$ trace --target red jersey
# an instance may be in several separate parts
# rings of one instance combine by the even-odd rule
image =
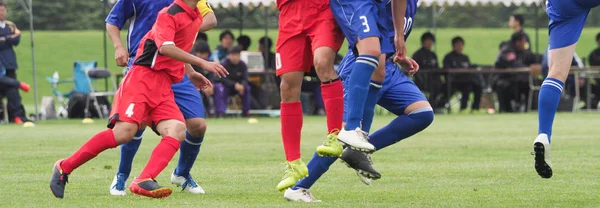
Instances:
[[[283,6],[289,4],[293,3],[297,3],[299,4],[301,3],[305,5],[311,5],[305,9],[312,8],[323,9],[327,7],[329,7],[329,0],[278,0],[276,1],[278,9],[279,10],[281,11]],[[301,7],[305,7],[307,6],[303,6]]]
[[[152,28],[144,37],[140,42],[134,64],[150,67],[153,70],[164,71],[169,75],[172,82],[177,83],[181,81],[185,73],[184,67],[184,63],[159,54],[160,47],[166,45],[174,45],[185,51],[190,51],[193,45],[194,41],[202,22],[202,17],[197,8],[191,8],[181,0],[175,0],[173,4],[161,10],[158,14],[157,20]]]

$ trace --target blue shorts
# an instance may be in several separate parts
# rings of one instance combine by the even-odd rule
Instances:
[[[397,65],[388,61],[386,64],[386,76],[382,85],[382,89],[379,91],[377,104],[396,115],[403,115],[406,108],[413,103],[420,101],[428,101],[423,94],[410,78],[403,73]],[[339,67],[338,74],[346,91],[347,90],[348,84],[348,77],[355,60],[352,52],[348,52],[342,61]],[[344,96],[344,122],[346,119],[347,100],[347,96]]]
[[[548,16],[550,20],[549,25],[549,44],[550,49],[562,48],[576,43],[580,36],[586,20],[589,13],[590,9],[600,5],[600,1],[596,0],[547,0],[546,4]]]
[[[205,111],[202,99],[201,94],[191,82],[186,74],[181,82],[171,85],[174,95],[175,101],[183,115],[184,119],[201,118],[205,118]],[[130,69],[133,63],[133,58],[130,57],[128,67],[126,68],[126,72]]]
[[[356,45],[357,39],[363,39],[369,37],[379,37],[380,40],[385,39],[388,32],[380,20],[380,13],[385,11],[385,3],[379,3],[375,0],[331,0],[330,5],[333,15],[344,34],[348,42],[349,48],[354,48]],[[382,43],[382,48],[385,47]]]

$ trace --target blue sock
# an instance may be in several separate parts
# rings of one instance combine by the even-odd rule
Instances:
[[[360,127],[361,121],[363,117],[363,113],[367,96],[369,89],[369,81],[373,73],[378,65],[378,57],[369,55],[360,55],[357,59],[352,70],[350,75],[349,80],[347,91],[348,99],[348,107],[347,122],[345,126],[345,130],[353,130]]]
[[[433,122],[434,115],[433,111],[431,107],[426,107],[414,111],[407,115],[401,115],[394,119],[389,124],[375,132],[369,136],[369,142],[374,145],[377,150],[379,150],[398,142],[415,134],[423,130],[429,126]]]
[[[538,121],[539,123],[538,134],[547,134],[549,142],[551,137],[552,131],[552,127],[557,108],[558,107],[564,84],[559,80],[552,78],[546,78],[543,83],[540,90],[539,94],[538,107]]]
[[[199,153],[201,145],[203,141],[204,137],[193,137],[186,130],[186,137],[185,141],[181,143],[180,148],[180,155],[177,167],[175,171],[175,175],[186,177],[188,176],[193,165]]]
[[[361,129],[369,134],[372,123],[374,115],[375,107],[377,103],[378,94],[381,88],[382,88],[382,84],[379,82],[371,80],[364,108],[363,116],[362,118]]]
[[[321,157],[315,152],[312,158],[307,165],[309,172],[308,176],[296,183],[296,185],[291,189],[296,190],[300,188],[310,189],[313,184],[322,176],[337,159],[337,157]]]
[[[140,145],[141,145],[142,137],[144,130],[142,129],[137,131],[133,139],[129,142],[121,145],[120,163],[119,168],[117,173],[120,173],[125,175],[128,177],[131,171],[133,160],[138,150]]]

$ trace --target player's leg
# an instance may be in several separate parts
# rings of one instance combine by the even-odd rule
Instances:
[[[534,142],[535,162],[535,168],[539,175],[544,178],[548,178],[552,177],[552,172],[550,158],[550,143],[552,132],[552,127],[555,115],[560,99],[565,81],[568,75],[574,51],[589,12],[589,8],[582,8],[573,1],[548,0],[547,3],[547,9],[550,20],[549,27],[549,42],[550,46],[549,57],[549,72],[548,76],[544,81],[540,90],[538,105],[538,135]]]
[[[300,148],[303,117],[302,106],[300,100],[300,95],[302,82],[305,71],[309,70],[312,57],[308,40],[301,28],[298,28],[301,23],[296,16],[301,16],[304,11],[299,11],[302,9],[288,6],[281,8],[279,31],[276,49],[276,74],[281,78],[280,88],[281,102],[280,113],[282,141],[287,162],[285,175],[277,186],[278,191],[282,191],[292,186],[299,180],[303,178],[308,174],[308,170],[301,158]],[[295,5],[301,8],[303,5]]]
[[[373,120],[375,107],[377,105],[379,92],[382,88],[385,78],[386,74],[385,70],[376,70],[372,75],[366,100],[364,108],[363,115],[361,123],[361,129],[368,134],[370,132],[371,126]],[[380,57],[380,62],[385,63],[385,56]],[[383,67],[377,67],[382,69]],[[382,66],[386,65],[381,65]]]
[[[125,191],[126,182],[130,174],[132,167],[133,160],[141,144],[142,138],[143,133],[146,125],[140,125],[142,126],[135,134],[131,141],[121,145],[120,152],[120,158],[119,167],[117,173],[113,179],[109,189],[110,194],[116,196],[122,196],[126,195],[126,189]]]
[[[202,187],[200,187],[192,177],[190,172],[195,162],[200,150],[201,145],[203,141],[207,126],[206,124],[204,107],[200,93],[185,75],[183,80],[179,83],[172,85],[175,100],[186,121],[186,125],[187,129],[185,139],[180,146],[180,154],[177,167],[171,176],[171,182],[176,185],[182,187],[182,191],[187,191],[196,194],[204,194],[205,192]]]

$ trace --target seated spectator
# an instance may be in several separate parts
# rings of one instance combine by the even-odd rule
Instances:
[[[200,41],[204,41],[204,42],[208,43],[208,38],[207,34],[203,32],[199,32],[197,35],[196,40],[196,42]]]
[[[208,61],[213,61],[209,58],[211,58],[211,52],[208,43],[202,41],[198,41],[194,46],[192,54],[198,57]],[[214,107],[211,99],[214,94],[214,88],[207,87],[207,88],[202,89],[202,96],[204,105],[208,116],[214,116]],[[202,74],[214,83],[214,78],[212,74],[206,71],[198,66],[193,65],[194,70]]]
[[[22,106],[21,97],[19,93],[19,89],[24,90],[22,91],[27,92],[30,90],[30,86],[24,82],[20,82],[10,77],[5,76],[6,71],[4,68],[0,68],[0,97],[5,97],[7,101],[7,108],[10,118],[14,123],[18,124],[22,124],[27,121],[28,121],[25,115],[25,112]]]
[[[214,56],[212,59],[220,62],[224,60],[227,56],[228,52],[233,46],[234,35],[233,34],[230,30],[226,30],[221,33],[219,37],[220,43],[217,47],[215,51]]]
[[[508,24],[510,29],[512,29],[514,33],[512,34],[523,33],[525,36],[527,43],[525,46],[526,49],[529,50],[531,45],[529,37],[525,32],[523,27],[525,23],[525,19],[523,15],[519,14],[514,14],[510,16]]]
[[[522,103],[527,100],[529,89],[529,74],[503,74],[499,76],[494,85],[498,98],[500,112],[515,112],[511,102]],[[525,33],[515,33],[511,38],[510,42],[503,45],[496,60],[495,67],[499,69],[508,68],[513,68],[528,67],[538,63],[537,56],[527,49],[527,37]]]
[[[447,99],[445,95],[444,84],[442,80],[444,76],[440,73],[417,73],[415,76],[415,83],[421,90],[429,92],[429,101],[436,110],[443,108]],[[414,53],[412,57],[420,66],[420,70],[425,71],[433,69],[439,69],[439,65],[437,56],[432,50],[433,46],[435,43],[435,36],[429,32],[425,32],[421,37],[421,48]],[[441,93],[441,98],[438,98]]]
[[[249,36],[245,35],[242,35],[237,38],[237,46],[241,48],[243,52],[244,51],[247,51],[251,44],[251,38]]]
[[[590,66],[600,66],[600,33],[598,33],[596,37],[596,41],[598,48],[597,48],[590,53],[589,58],[589,62]],[[591,93],[595,96],[595,100],[594,98],[593,103],[597,103],[599,104],[590,106],[596,108],[600,103],[600,79],[595,79],[595,84],[593,85]]]
[[[453,79],[452,85],[454,89],[451,90],[453,93],[457,88],[462,94],[460,109],[462,111],[466,110],[468,101],[470,96],[470,93],[473,92],[474,96],[473,102],[471,106],[471,111],[478,111],[481,100],[482,88],[482,83],[480,80],[481,75],[459,74],[461,75],[454,76]],[[445,56],[443,62],[443,67],[446,69],[471,68],[471,64],[468,56],[463,53],[465,41],[459,36],[452,39],[452,51]]]
[[[301,89],[302,92],[307,92],[311,94],[314,105],[308,107],[309,115],[325,115],[324,102],[322,97],[321,86],[321,82],[318,77],[315,68],[311,67],[310,73],[305,73]],[[303,106],[305,105],[303,102]]]
[[[262,53],[263,57],[264,64],[267,71],[271,71],[275,70],[275,55],[276,54],[271,51],[272,45],[272,39],[267,36],[260,38],[259,40],[258,51]]]
[[[222,63],[223,67],[225,67],[230,74],[226,77],[215,80],[214,86],[215,88],[213,97],[214,101],[216,115],[219,117],[225,116],[225,112],[227,108],[227,103],[229,96],[236,95],[236,94],[242,96],[242,116],[249,116],[249,112],[251,105],[251,98],[250,87],[248,83],[248,72],[246,64],[240,59],[241,48],[237,47],[232,47],[229,52],[226,59]]]

